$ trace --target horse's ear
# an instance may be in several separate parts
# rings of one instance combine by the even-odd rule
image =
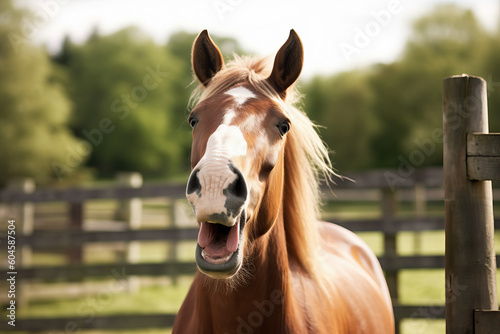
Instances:
[[[203,30],[196,39],[193,45],[192,52],[192,64],[193,70],[196,76],[201,83],[206,86],[211,78],[220,70],[224,64],[222,54],[210,37],[207,30]]]
[[[286,91],[298,78],[302,69],[303,61],[303,47],[300,39],[296,32],[292,28],[288,39],[285,43],[279,50],[275,58],[272,72],[267,79],[283,99],[286,95]]]

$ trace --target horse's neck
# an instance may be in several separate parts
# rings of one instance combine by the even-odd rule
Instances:
[[[225,293],[221,291],[213,292],[202,284],[198,285],[200,289],[198,304],[198,309],[206,314],[208,309],[211,315],[205,319],[220,319],[234,325],[235,319],[238,326],[248,329],[247,325],[251,327],[255,334],[265,324],[266,331],[271,329],[266,326],[272,326],[272,332],[286,332],[283,323],[283,319],[287,320],[294,319],[295,303],[292,298],[289,265],[286,250],[286,242],[281,214],[274,227],[266,234],[254,241],[251,274],[244,285],[236,288]]]

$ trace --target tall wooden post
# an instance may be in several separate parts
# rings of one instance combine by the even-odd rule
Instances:
[[[176,210],[178,209],[177,200],[174,196],[170,201],[170,228],[176,228],[177,226],[177,214]],[[174,263],[178,261],[177,257],[178,257],[177,247],[178,245],[177,241],[173,240],[170,243],[170,249],[169,254],[168,256],[170,261],[174,262]],[[178,281],[178,277],[176,273],[174,272],[171,276],[173,285],[177,285]]]
[[[16,233],[20,235],[27,236],[32,235],[34,231],[34,204],[30,202],[23,202],[12,205],[12,216],[15,220],[17,225],[17,229]],[[20,191],[24,193],[33,193],[35,190],[35,181],[31,178],[23,178],[10,181],[7,185],[7,190]],[[19,246],[20,250],[19,249],[16,255],[17,259],[17,265],[20,267],[28,267],[32,265],[32,248],[28,244],[24,244]]]
[[[142,222],[142,198],[132,198],[130,199],[120,201],[115,216],[118,219],[126,221],[130,230],[136,230],[141,228]],[[121,187],[140,188],[143,184],[143,179],[141,173],[131,172],[118,173],[116,177],[117,185]],[[130,241],[128,244],[125,256],[128,263],[138,263],[140,258],[140,243],[137,241]],[[140,287],[140,277],[132,276],[128,278],[128,290],[131,292],[137,291]]]
[[[488,133],[487,98],[486,82],[481,78],[463,75],[446,78],[443,82],[443,108],[444,166],[446,257],[445,271],[446,275],[446,333],[451,334],[474,333],[474,309],[491,310],[498,310],[496,292],[496,262],[494,248],[494,228],[491,181],[474,181],[467,178],[466,152],[467,134],[473,132]]]
[[[34,203],[30,202],[20,202],[12,205],[11,214],[11,218],[16,221],[16,236],[29,236],[33,234],[34,230],[34,218],[35,210]],[[16,261],[16,271],[20,268],[26,268],[32,266],[32,260],[33,252],[32,247],[24,242],[20,242],[17,244]],[[16,285],[16,307],[19,309],[25,309],[29,303],[29,297],[27,292],[29,283],[23,280],[22,277],[18,276],[18,281]],[[33,193],[35,190],[35,180],[31,178],[23,178],[10,181],[7,185],[7,189],[14,191],[19,191],[25,193]]]
[[[415,216],[420,219],[424,218],[426,214],[427,208],[427,201],[426,188],[425,184],[421,183],[416,183],[414,188],[415,204]],[[413,234],[414,243],[413,247],[414,249],[414,253],[421,256],[422,250],[422,231],[415,231]]]
[[[69,226],[72,231],[83,231],[84,213],[84,206],[83,202],[69,202]],[[67,251],[68,260],[72,264],[81,264],[83,261],[83,245],[79,245],[75,247],[70,247]]]
[[[389,259],[395,259],[397,256],[397,240],[396,229],[394,220],[397,209],[397,190],[389,188],[384,188],[382,191],[382,212],[384,228],[384,256]],[[385,273],[388,287],[393,305],[399,304],[398,275],[398,270],[387,270]],[[400,334],[400,319],[395,319],[395,334]]]

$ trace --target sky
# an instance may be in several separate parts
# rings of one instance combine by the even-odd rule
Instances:
[[[30,7],[38,19],[31,18],[36,29],[30,37],[34,43],[45,45],[52,54],[58,51],[64,36],[69,35],[74,42],[81,44],[96,27],[101,34],[109,34],[131,25],[135,25],[151,36],[157,43],[164,44],[172,33],[181,30],[197,33],[206,28],[212,34],[234,37],[244,48],[262,56],[273,55],[286,40],[290,29],[295,29],[304,43],[305,55],[303,75],[308,77],[319,74],[329,74],[381,62],[392,62],[399,56],[411,31],[411,24],[417,18],[429,12],[438,4],[448,2],[437,0],[410,1],[406,0],[306,0],[106,0],[15,0],[17,4]],[[497,27],[500,10],[500,0],[459,0],[451,2],[471,10],[487,29],[492,30]]]

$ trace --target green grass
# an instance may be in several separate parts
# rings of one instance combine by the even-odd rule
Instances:
[[[402,321],[401,330],[401,334],[443,334],[446,332],[445,321],[437,319],[406,319]]]
[[[160,313],[176,313],[187,292],[193,277],[180,277],[176,286],[170,284],[145,287],[135,292],[127,292],[127,281],[117,281],[111,282],[103,287],[96,295],[89,295],[85,297],[71,298],[55,301],[37,301],[31,302],[28,309],[19,312],[19,317],[50,317],[56,315],[59,317],[70,317],[75,316],[84,317],[126,314],[132,313],[137,314]]]

